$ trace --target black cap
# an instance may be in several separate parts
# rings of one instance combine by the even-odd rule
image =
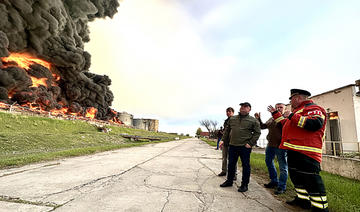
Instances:
[[[244,102],[239,104],[241,106],[249,106],[251,109],[251,104],[248,102]]]
[[[290,99],[295,95],[300,95],[311,96],[311,93],[308,91],[300,89],[291,89],[290,92],[291,94],[289,98]]]

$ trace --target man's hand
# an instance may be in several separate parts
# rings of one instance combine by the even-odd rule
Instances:
[[[245,144],[245,147],[248,148],[252,148],[249,144]]]
[[[267,110],[271,113],[275,112],[277,110],[271,105],[270,104],[267,108]]]
[[[223,148],[223,144],[225,143],[221,140],[219,144],[219,147],[222,151]]]
[[[260,112],[255,113],[254,115],[256,119],[260,119]]]

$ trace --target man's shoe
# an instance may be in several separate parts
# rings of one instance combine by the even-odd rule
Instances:
[[[287,204],[295,206],[299,206],[304,209],[309,209],[311,208],[311,204],[309,200],[304,200],[297,197],[295,197],[295,199],[290,201],[286,201]]]
[[[242,185],[238,188],[238,192],[244,192],[248,191],[248,186],[246,185]]]
[[[223,171],[219,173],[218,176],[225,176],[226,174],[226,172],[223,172]]]
[[[231,187],[233,184],[233,182],[229,181],[225,181],[224,183],[220,184],[220,187]]]
[[[263,185],[265,186],[263,187],[268,188],[273,188],[277,187],[278,184],[273,182],[271,182]]]
[[[273,193],[276,195],[282,194],[285,193],[285,190],[279,188]]]

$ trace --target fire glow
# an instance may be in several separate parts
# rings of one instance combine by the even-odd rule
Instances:
[[[7,63],[15,62],[18,66],[27,70],[31,69],[30,68],[30,65],[37,64],[39,64],[49,69],[50,71],[51,65],[51,64],[45,61],[34,57],[28,54],[24,53],[12,53],[8,56],[10,57],[3,58],[3,61]]]
[[[45,86],[46,87],[47,87],[46,80],[47,82],[47,78],[39,78],[31,77],[32,83],[32,87],[39,87],[41,85]]]
[[[59,81],[61,77],[51,72],[50,68],[51,68],[51,64],[45,61],[34,57],[28,54],[24,53],[11,53],[9,57],[5,57],[1,59],[5,67],[16,66],[24,69],[28,72],[31,68],[30,65],[38,64],[43,66],[49,70],[52,74],[54,81]],[[89,107],[83,113],[79,112],[80,113],[75,113],[71,112],[67,106],[63,106],[62,108],[58,109],[52,109],[48,111],[51,115],[56,116],[64,116],[69,115],[77,117],[84,117],[90,119],[95,119],[97,113],[97,109],[93,107]],[[24,107],[31,111],[36,111],[45,112],[43,105],[33,102],[29,102],[20,105],[20,106],[16,108],[20,109]],[[46,78],[37,78],[29,75],[32,81],[32,87],[36,87],[43,86],[48,87],[47,81],[50,79]],[[0,108],[7,109],[8,105],[0,102]],[[13,94],[9,92],[8,96],[11,98]],[[57,86],[57,84],[53,82],[52,86]],[[60,101],[59,104],[62,105]]]
[[[97,111],[97,109],[93,107],[89,108],[86,110],[85,118],[86,117],[92,119],[94,119],[96,115]]]
[[[36,64],[42,65],[43,66],[50,70],[51,70],[51,64],[48,62],[34,57],[26,53],[11,53],[8,57],[2,58],[3,62],[8,64],[10,64],[5,66],[13,66],[12,63],[16,63],[17,65],[18,66],[28,71],[29,70],[31,65]],[[47,87],[47,78],[38,78],[31,76],[30,75],[32,82],[32,87],[38,87],[41,85]],[[56,82],[60,80],[60,76],[59,76],[54,73],[52,73],[53,76]]]

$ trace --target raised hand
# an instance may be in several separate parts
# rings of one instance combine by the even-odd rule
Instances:
[[[271,113],[275,112],[277,110],[271,105],[270,104],[267,108],[267,110]]]
[[[260,119],[260,112],[256,112],[254,115],[256,119]]]

